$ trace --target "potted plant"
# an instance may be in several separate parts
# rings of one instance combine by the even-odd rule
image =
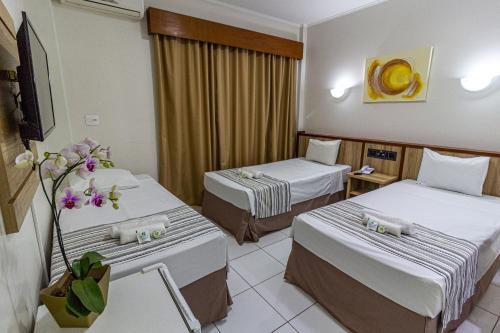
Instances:
[[[97,317],[103,312],[107,302],[107,298],[110,274],[110,267],[100,262],[105,258],[96,252],[87,252],[79,259],[74,260],[71,265],[66,255],[60,224],[61,212],[66,209],[78,209],[85,205],[91,205],[98,208],[103,206],[110,202],[115,209],[119,209],[118,202],[120,195],[115,186],[107,194],[99,189],[93,178],[89,182],[88,188],[82,192],[75,191],[70,187],[63,187],[67,176],[74,173],[85,179],[89,178],[99,166],[106,168],[115,167],[110,158],[110,148],[103,148],[94,140],[87,138],[80,143],[67,147],[57,153],[45,152],[41,161],[36,161],[32,152],[28,150],[16,158],[16,167],[21,168],[31,167],[38,172],[45,197],[50,205],[57,236],[58,243],[66,268],[65,274],[57,281],[48,288],[41,290],[40,297],[60,327],[90,327]],[[51,181],[51,189],[44,182],[47,178]]]

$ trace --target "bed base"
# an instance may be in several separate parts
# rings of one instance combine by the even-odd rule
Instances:
[[[314,298],[334,317],[348,329],[353,332],[362,333],[373,333],[377,332],[384,333],[440,333],[440,316],[433,318],[424,317],[384,297],[341,271],[327,262],[312,253],[298,243],[294,241],[285,273],[285,279],[298,286]],[[500,255],[484,276],[477,282],[475,293],[463,306],[460,318],[450,323],[443,332],[454,332],[461,323],[468,318],[473,309],[490,284],[500,266]]]
[[[294,217],[302,213],[340,201],[345,199],[345,190],[333,194],[329,194],[299,203],[292,205],[292,210],[289,212],[263,219],[257,219],[247,211],[237,207],[206,190],[205,189],[203,197],[202,215],[212,220],[232,234],[240,245],[245,241],[257,242],[261,236],[274,231],[284,229],[291,226]]]
[[[228,309],[232,302],[226,282],[227,278],[227,268],[224,267],[180,289],[181,293],[190,307],[193,313],[202,326],[206,325],[212,322],[217,321],[226,317],[228,312]]]

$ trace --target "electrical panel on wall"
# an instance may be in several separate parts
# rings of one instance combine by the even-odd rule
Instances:
[[[374,149],[369,147],[368,151],[367,156],[371,158],[375,158],[385,160],[396,161],[397,159],[397,152],[393,151]]]

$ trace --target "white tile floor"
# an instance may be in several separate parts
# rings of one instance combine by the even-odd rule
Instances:
[[[308,295],[299,288],[286,282],[283,277],[284,270],[290,253],[292,241],[289,237],[289,229],[284,229],[261,238],[258,243],[246,243],[242,246],[238,245],[232,236],[229,244],[230,272],[228,276],[228,286],[234,302],[227,318],[203,328],[203,333],[324,333],[344,333],[349,332]],[[487,292],[467,321],[462,324],[456,332],[460,333],[500,333],[500,270]]]

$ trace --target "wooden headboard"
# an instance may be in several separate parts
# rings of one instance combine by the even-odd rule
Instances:
[[[15,169],[15,159],[18,154],[22,153],[25,149],[20,139],[18,126],[13,113],[16,107],[14,98],[11,93],[12,88],[18,91],[18,84],[10,81],[4,74],[0,76],[0,82],[0,189],[0,207],[2,212],[6,233],[14,233],[19,231],[24,220],[38,186],[38,178],[31,169]],[[19,63],[19,59],[14,24],[4,4],[0,1],[0,69],[3,74],[7,71],[15,71]],[[32,151],[36,154],[36,149],[32,146]]]
[[[368,164],[376,169],[376,171],[391,175],[396,176],[401,180],[406,179],[417,179],[423,153],[423,148],[426,147],[445,155],[461,157],[490,156],[490,163],[488,173],[483,190],[483,194],[500,197],[500,152],[485,151],[468,149],[409,143],[357,138],[297,132],[297,155],[301,157],[305,156],[309,139],[330,140],[342,139],[337,163],[351,165],[353,170],[357,170],[363,165]],[[383,159],[372,157],[368,154],[371,149],[390,151],[395,153],[395,159]]]

